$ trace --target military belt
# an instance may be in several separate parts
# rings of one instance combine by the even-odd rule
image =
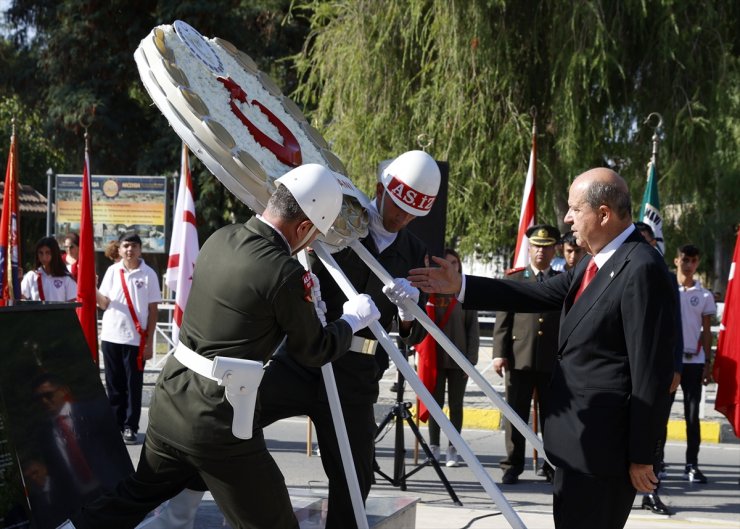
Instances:
[[[180,342],[179,341],[174,353],[174,357],[182,364],[198,374],[209,379],[219,382],[221,381],[212,375],[213,369],[213,361],[202,356],[189,348]]]
[[[378,344],[377,340],[368,339],[357,336],[353,336],[351,344],[349,350],[353,352],[370,355],[374,355]]]

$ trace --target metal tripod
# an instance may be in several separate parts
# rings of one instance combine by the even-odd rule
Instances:
[[[396,386],[396,402],[378,426],[376,433],[376,441],[391,420],[395,420],[394,470],[392,478],[381,470],[375,458],[373,462],[374,472],[382,477],[395,487],[399,487],[403,491],[407,490],[406,480],[428,465],[432,466],[453,502],[459,506],[463,506],[440,467],[439,463],[432,453],[430,449],[413,420],[410,412],[411,402],[403,402],[403,397],[405,381],[403,376],[399,370]],[[408,472],[406,472],[405,458],[404,421],[407,423],[426,455],[426,460],[416,466]]]

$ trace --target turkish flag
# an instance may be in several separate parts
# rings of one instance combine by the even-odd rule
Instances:
[[[95,255],[95,250],[93,232],[93,222],[91,186],[91,178],[88,147],[86,145],[83,173],[81,204],[81,216],[77,282],[77,301],[82,305],[76,309],[77,315],[94,362],[98,365],[97,313]]]
[[[738,235],[730,270],[721,325],[713,371],[713,377],[717,384],[717,393],[715,403],[715,409],[727,417],[733,428],[736,436],[740,438],[740,286],[737,282],[736,276],[740,262],[740,229]]]

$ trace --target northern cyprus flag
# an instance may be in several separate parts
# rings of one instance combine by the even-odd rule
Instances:
[[[180,181],[177,198],[168,263],[165,279],[167,285],[170,290],[175,292],[175,308],[173,318],[172,337],[173,343],[177,344],[183,315],[191,287],[194,268],[199,251],[192,183],[187,146],[183,144],[182,148]]]

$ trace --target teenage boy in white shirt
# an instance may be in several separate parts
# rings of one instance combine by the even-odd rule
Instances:
[[[716,313],[716,305],[712,292],[701,286],[700,280],[693,278],[700,263],[700,251],[695,245],[685,244],[678,249],[674,263],[677,269],[677,276],[681,306],[684,351],[681,384],[683,395],[687,437],[686,462],[684,477],[691,482],[706,483],[707,479],[698,468],[698,455],[701,438],[700,431],[699,410],[701,402],[702,385],[707,385],[711,379],[711,354],[712,348],[711,319]]]
[[[128,232],[119,239],[121,260],[108,268],[97,293],[97,305],[104,311],[100,337],[104,362],[107,393],[117,422],[126,444],[136,444],[141,408],[144,366],[145,361],[152,358],[154,332],[158,315],[158,304],[162,299],[157,273],[141,259],[141,238],[134,232]]]

